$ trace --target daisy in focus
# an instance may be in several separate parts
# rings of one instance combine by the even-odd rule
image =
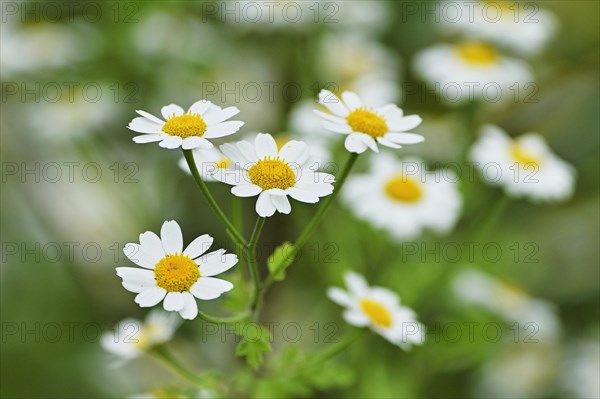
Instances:
[[[369,173],[361,175],[356,174],[349,177],[342,193],[342,200],[358,217],[367,221],[376,227],[387,231],[395,239],[401,241],[418,237],[426,228],[441,234],[451,230],[459,217],[462,204],[462,199],[457,188],[457,176],[448,170],[439,170],[435,172],[429,172],[425,170],[423,161],[415,158],[398,161],[391,154],[383,153],[371,159],[371,167]]]
[[[558,25],[557,17],[549,11],[540,8],[536,5],[523,5],[516,1],[506,1],[502,0],[471,2],[460,2],[445,0],[457,9],[457,18],[448,19],[443,17],[441,27],[449,33],[457,33],[462,34],[470,38],[491,41],[497,44],[525,54],[534,54],[539,52],[547,43],[556,32]]]
[[[469,41],[453,45],[442,44],[427,48],[418,53],[415,57],[413,65],[415,73],[428,83],[432,84],[443,100],[451,104],[458,104],[468,101],[481,99],[494,103],[515,99],[515,85],[523,91],[528,83],[533,82],[533,77],[528,67],[523,61],[502,55],[493,45],[479,41]]]
[[[227,281],[212,277],[228,270],[238,262],[236,254],[228,254],[222,249],[205,254],[213,242],[213,238],[207,234],[197,237],[183,250],[183,235],[176,221],[164,221],[159,236],[150,231],[140,234],[140,244],[130,243],[125,246],[124,252],[127,257],[142,268],[120,267],[116,269],[118,276],[122,278],[122,285],[127,290],[138,294],[134,301],[142,307],[152,307],[164,300],[163,307],[166,311],[178,312],[182,318],[192,320],[199,314],[195,298],[206,300],[214,299],[233,288],[233,284]]]
[[[359,96],[353,92],[346,91],[342,93],[342,100],[328,90],[322,90],[319,94],[319,102],[329,110],[331,114],[316,110],[315,111],[322,119],[322,126],[333,132],[347,135],[345,146],[349,152],[362,153],[369,148],[376,152],[379,152],[377,143],[392,148],[401,148],[401,144],[413,144],[421,142],[425,139],[417,134],[405,132],[418,126],[423,120],[417,115],[404,116],[402,110],[393,104],[388,104],[378,108],[365,106]]]
[[[217,148],[203,149],[198,148],[193,150],[193,156],[199,172],[203,180],[213,182],[218,180],[213,176],[218,170],[232,168],[232,161],[223,154]],[[182,156],[178,163],[180,168],[187,173],[191,174],[189,167],[185,158]]]
[[[344,274],[344,278],[348,291],[335,287],[328,288],[327,294],[331,300],[346,308],[343,314],[344,319],[350,324],[357,327],[369,327],[373,331],[380,335],[390,342],[408,351],[412,345],[421,345],[425,339],[425,327],[417,321],[415,313],[409,308],[400,305],[400,298],[393,292],[383,287],[369,287],[362,275],[349,271]]]
[[[175,314],[165,312],[161,310],[153,310],[147,316],[144,322],[131,318],[123,320],[117,324],[114,331],[102,333],[100,343],[104,350],[125,359],[132,359],[138,357],[151,347],[164,343],[170,340],[180,323],[180,321]]]
[[[162,107],[161,113],[165,121],[153,115],[141,110],[135,111],[141,116],[133,119],[127,127],[131,130],[143,134],[133,138],[134,143],[142,143],[159,142],[160,147],[171,149],[177,148],[190,149],[199,148],[206,149],[214,147],[208,139],[220,138],[236,133],[245,123],[240,121],[227,121],[232,117],[239,113],[238,108],[234,107],[221,108],[206,100],[201,100],[196,102],[186,111],[178,105],[172,104]]]
[[[249,197],[258,196],[256,207],[257,214],[262,217],[271,217],[276,211],[287,215],[292,211],[288,196],[298,201],[308,203],[317,203],[321,197],[331,194],[333,189],[334,176],[326,173],[318,172],[311,168],[310,161],[310,150],[305,143],[293,140],[286,143],[279,149],[275,140],[270,134],[258,133],[253,144],[247,141],[242,141],[235,143],[228,143],[221,146],[221,150],[238,168],[234,171],[219,171],[214,177],[227,184],[233,185],[231,193],[239,197]]]
[[[510,197],[527,197],[534,201],[559,201],[568,199],[573,193],[575,181],[575,171],[573,167],[553,154],[547,145],[543,137],[536,133],[527,133],[515,139],[510,138],[502,129],[493,125],[485,125],[481,131],[479,140],[473,145],[470,151],[470,158],[482,172],[484,179],[491,184],[501,186]]]

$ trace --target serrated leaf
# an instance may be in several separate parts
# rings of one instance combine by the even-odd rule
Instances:
[[[273,280],[278,281],[282,281],[285,277],[285,269],[293,263],[295,256],[290,256],[293,250],[294,245],[289,242],[285,242],[276,248],[274,252],[270,255],[267,262],[268,268],[272,276]]]
[[[238,356],[245,357],[249,366],[256,370],[262,364],[263,358],[263,353],[271,351],[270,341],[271,337],[268,329],[254,324],[250,330],[247,323],[238,328],[237,332],[242,338],[236,349],[236,355]]]

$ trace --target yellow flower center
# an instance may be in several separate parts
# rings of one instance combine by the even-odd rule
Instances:
[[[361,309],[369,318],[373,324],[379,327],[384,327],[389,328],[392,324],[392,316],[388,309],[378,302],[370,299],[362,299],[360,302]]]
[[[522,166],[527,166],[531,165],[537,169],[541,163],[540,157],[531,153],[526,151],[522,146],[515,142],[511,144],[510,151],[512,158],[518,163]]]
[[[469,64],[479,66],[488,66],[495,63],[499,58],[497,51],[491,46],[482,42],[468,42],[457,45],[456,49],[461,59]]]
[[[172,116],[167,118],[166,122],[162,128],[162,130],[170,135],[185,138],[193,136],[201,136],[205,133],[207,126],[205,122],[199,114],[193,114],[187,113],[179,116]]]
[[[161,259],[154,269],[155,279],[158,286],[165,289],[170,292],[180,292],[189,291],[190,287],[199,279],[200,275],[197,263],[188,256],[181,254],[175,255],[168,255]]]
[[[231,160],[225,157],[222,157],[216,165],[216,167],[220,169],[224,169],[228,167],[232,164]]]
[[[353,131],[367,134],[375,138],[384,136],[388,131],[388,127],[386,121],[380,116],[374,112],[365,108],[357,108],[348,115],[346,119]]]
[[[260,160],[247,171],[251,182],[265,190],[276,188],[285,190],[286,189],[295,186],[296,175],[288,164],[278,158],[270,159],[272,158],[268,157]]]
[[[412,203],[417,202],[423,197],[423,189],[420,182],[413,178],[402,175],[398,175],[389,180],[388,181],[385,186],[385,194],[396,201]]]

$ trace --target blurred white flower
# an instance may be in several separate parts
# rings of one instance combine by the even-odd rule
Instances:
[[[366,0],[358,0],[348,1],[338,0],[334,2],[327,1],[320,3],[323,5],[321,14],[324,24],[331,20],[331,25],[334,29],[349,30],[363,34],[376,33],[380,33],[389,27],[393,14],[390,8],[391,2]],[[335,2],[335,6],[328,5]]]
[[[501,186],[510,197],[527,197],[534,201],[558,201],[567,199],[573,194],[575,181],[575,171],[573,167],[559,158],[551,152],[542,136],[535,133],[528,133],[512,140],[502,129],[493,125],[485,125],[481,131],[481,136],[470,150],[470,159],[482,172],[484,178],[488,183]]]
[[[308,163],[310,156],[310,149],[305,143],[293,140],[286,143],[279,149],[275,139],[269,134],[259,133],[256,137],[254,144],[247,141],[225,144],[220,147],[222,152],[235,163],[238,170],[234,171],[219,171],[214,177],[233,186],[231,193],[239,197],[252,197],[258,195],[256,206],[256,211],[260,217],[271,217],[276,211],[286,214],[291,213],[291,205],[288,199],[288,195],[298,201],[308,203],[317,203],[321,197],[330,195],[333,191],[334,176],[313,170]]]
[[[342,93],[343,102],[334,94],[327,90],[321,90],[318,101],[332,113],[330,114],[318,110],[314,110],[322,119],[322,125],[330,131],[346,135],[345,146],[349,152],[362,153],[369,148],[375,152],[379,151],[377,143],[392,148],[401,148],[401,144],[413,144],[421,142],[425,139],[421,135],[405,132],[418,126],[422,120],[418,115],[404,116],[403,111],[394,104],[388,104],[376,109],[365,105],[357,94],[347,91]]]
[[[371,168],[368,174],[350,176],[342,193],[342,199],[354,212],[360,218],[366,220],[378,228],[386,230],[397,240],[405,240],[418,237],[426,229],[439,233],[445,233],[452,229],[458,219],[462,205],[462,199],[456,186],[456,176],[448,170],[429,172],[424,168],[423,161],[415,158],[398,161],[391,154],[383,153],[371,159]]]
[[[152,347],[169,341],[172,337],[180,322],[176,315],[159,310],[152,310],[147,316],[144,322],[136,319],[130,318],[123,320],[117,324],[114,331],[103,333],[100,342],[104,350],[125,359],[131,359],[139,356]]]
[[[274,1],[266,0],[222,0],[217,4],[216,17],[217,20],[228,23],[235,29],[263,31],[265,32],[280,31],[300,31],[314,28],[316,23],[320,22],[320,2],[285,0]]]
[[[416,320],[416,316],[413,310],[400,304],[400,297],[393,292],[383,287],[369,287],[363,276],[353,272],[348,271],[343,275],[348,291],[335,287],[328,288],[327,294],[331,300],[346,308],[343,314],[344,319],[351,325],[359,327],[369,327],[373,331],[380,335],[390,342],[408,351],[412,345],[421,345],[425,339],[425,327]]]
[[[219,169],[228,169],[232,167],[232,161],[223,154],[217,148],[203,149],[197,148],[193,150],[193,156],[199,172],[203,180],[212,182],[219,181],[212,176]],[[185,157],[181,157],[178,164],[181,169],[190,175],[191,173]]]
[[[495,47],[483,42],[468,41],[454,45],[442,44],[427,48],[416,54],[413,64],[413,68],[416,74],[433,86],[443,100],[450,104],[457,105],[467,101],[478,100],[484,100],[489,103],[502,103],[515,98],[515,86],[523,90],[534,80],[527,64],[520,60],[504,56]]]
[[[519,328],[523,330],[523,335],[527,335],[532,342],[551,343],[557,341],[561,334],[561,324],[555,308],[552,303],[544,300],[533,298],[520,287],[513,283],[504,281],[472,268],[461,271],[455,278],[452,284],[455,295],[465,302],[478,305],[502,317],[507,321],[519,324]]]
[[[567,349],[564,361],[562,363],[563,366],[561,379],[562,385],[569,397],[585,399],[592,398],[600,398],[600,343],[596,340],[587,340],[573,343]]]
[[[237,107],[222,108],[206,100],[200,100],[191,105],[187,113],[179,105],[173,104],[162,107],[161,113],[166,122],[144,111],[136,111],[141,117],[134,118],[127,127],[131,130],[143,134],[133,138],[133,142],[140,143],[160,142],[159,147],[170,149],[178,148],[189,149],[199,148],[206,149],[213,148],[213,144],[208,139],[218,138],[234,134],[245,124],[241,121],[226,121],[240,112]]]
[[[228,270],[238,262],[236,254],[228,254],[222,249],[205,254],[214,241],[210,235],[205,234],[196,238],[184,249],[181,229],[176,221],[165,221],[162,226],[160,236],[148,231],[140,235],[140,244],[128,243],[124,248],[125,255],[133,262],[143,268],[121,267],[116,268],[117,275],[122,278],[122,285],[127,290],[138,294],[134,300],[142,307],[152,307],[164,300],[163,306],[165,310],[178,312],[182,318],[192,320],[199,314],[195,297],[202,300],[211,300],[232,289],[234,285],[227,281],[212,277]]]
[[[461,2],[445,0],[447,4],[451,3],[453,9],[457,9],[456,14],[442,20],[441,28],[450,33],[457,33],[472,39],[479,39],[493,42],[524,54],[533,54],[539,52],[556,32],[558,25],[558,20],[552,12],[539,8],[537,4],[532,3],[524,4],[514,1],[494,0],[496,1]]]

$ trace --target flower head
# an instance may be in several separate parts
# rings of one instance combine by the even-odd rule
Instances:
[[[342,306],[346,307],[343,317],[349,324],[359,327],[369,326],[374,331],[392,343],[401,347],[406,350],[410,349],[411,345],[421,345],[424,341],[425,327],[417,321],[415,313],[409,308],[401,306],[399,297],[388,289],[380,287],[369,287],[362,275],[349,271],[343,276],[349,291],[345,291],[336,287],[329,288],[327,293],[330,299]]]
[[[221,108],[206,100],[201,100],[194,103],[186,113],[180,106],[173,104],[162,107],[161,113],[165,121],[141,110],[136,111],[141,117],[134,118],[128,126],[129,129],[143,134],[133,138],[134,142],[139,143],[160,142],[159,146],[170,149],[181,147],[185,149],[201,148],[206,149],[214,147],[208,139],[223,137],[235,133],[243,126],[244,122],[238,121],[226,121],[240,111],[235,107]]]
[[[169,341],[180,323],[175,314],[165,312],[161,310],[153,310],[147,316],[144,322],[132,318],[123,320],[117,324],[114,331],[110,332],[105,332],[102,336],[100,342],[102,347],[109,352],[125,359],[131,359],[137,357],[153,346]]]
[[[217,181],[213,175],[219,170],[223,170],[230,169],[233,165],[230,159],[228,158],[216,148],[204,149],[198,148],[193,150],[193,156],[199,172],[203,180],[212,182]],[[179,161],[179,167],[188,174],[191,174],[189,167],[185,158],[182,156]]]
[[[414,144],[424,141],[423,136],[405,132],[421,124],[422,119],[418,115],[403,116],[403,111],[394,104],[390,104],[377,108],[364,105],[361,99],[354,92],[346,91],[342,93],[343,102],[334,94],[327,90],[322,90],[319,94],[319,102],[333,114],[326,113],[318,110],[314,111],[323,118],[322,123],[323,127],[333,132],[348,135],[345,141],[345,146],[348,151],[360,154],[369,148],[378,153],[377,143],[392,148],[401,148],[401,144]]]
[[[462,200],[457,188],[456,177],[449,171],[440,170],[435,172],[426,171],[421,160],[415,158],[398,161],[390,154],[382,154],[371,159],[371,169],[368,174],[350,176],[342,193],[342,199],[355,213],[360,218],[368,221],[376,227],[386,230],[397,240],[411,239],[420,235],[425,228],[440,233],[448,232],[455,224],[460,214]]]
[[[502,129],[493,125],[485,125],[482,129],[480,138],[473,146],[470,151],[470,158],[483,173],[483,177],[488,183],[501,186],[510,197],[527,197],[534,201],[557,201],[564,200],[570,197],[574,190],[575,172],[573,167],[553,154],[547,145],[543,137],[535,133],[528,133],[512,140]]]
[[[140,244],[130,243],[125,246],[124,252],[130,260],[143,268],[121,267],[117,268],[117,275],[122,278],[124,288],[131,292],[138,293],[134,301],[142,307],[152,307],[164,300],[163,306],[166,311],[176,311],[185,319],[194,319],[199,312],[195,298],[206,300],[214,299],[233,288],[233,284],[227,281],[212,277],[229,269],[237,263],[238,259],[235,254],[226,254],[223,249],[205,254],[213,242],[213,238],[206,234],[198,237],[183,250],[183,239],[181,230],[176,221],[165,221],[161,229],[160,236],[148,231],[140,235]]]
[[[246,197],[259,196],[256,203],[256,211],[260,217],[271,217],[276,211],[286,214],[291,213],[291,206],[287,195],[301,202],[316,203],[322,197],[333,193],[334,176],[326,173],[316,172],[309,167],[310,151],[305,143],[293,140],[284,144],[279,148],[274,138],[269,134],[259,133],[256,137],[254,145],[246,140],[233,144],[225,144],[220,147],[223,153],[236,164],[237,171],[220,171],[215,174],[215,178],[234,186],[231,191],[235,196]]]

